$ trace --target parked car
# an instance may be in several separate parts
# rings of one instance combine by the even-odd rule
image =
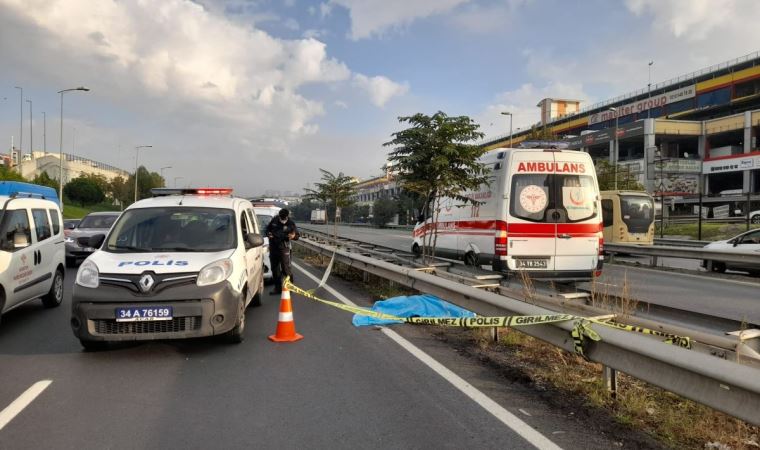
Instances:
[[[749,212],[750,222],[756,224],[760,224],[760,210],[755,210],[757,211],[753,211]]]
[[[760,256],[760,229],[754,229],[746,232],[727,240],[712,242],[703,248],[730,252],[755,254]],[[746,263],[742,264],[732,263],[726,263],[718,261],[704,260],[701,265],[709,271],[718,272],[723,272],[728,269],[734,270],[747,271],[754,276],[760,276],[760,264],[756,264]]]
[[[65,219],[63,222],[64,235],[67,236],[70,234],[71,230],[75,229],[77,226],[81,221],[81,219]]]
[[[89,245],[89,238],[94,235],[107,233],[120,214],[119,212],[98,212],[91,213],[84,217],[74,230],[70,230],[65,240],[66,254],[66,267],[74,267],[78,261],[86,258],[96,250]]]

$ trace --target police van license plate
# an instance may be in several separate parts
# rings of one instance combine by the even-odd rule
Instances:
[[[539,269],[546,269],[548,266],[548,259],[516,259],[516,268]]]
[[[173,311],[171,306],[149,306],[147,307],[137,307],[115,308],[116,322],[158,321],[172,320],[173,316]]]

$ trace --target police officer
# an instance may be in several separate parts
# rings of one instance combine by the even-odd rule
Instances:
[[[290,255],[291,246],[290,241],[298,239],[299,234],[295,224],[289,217],[289,211],[284,208],[279,211],[278,215],[271,220],[266,229],[267,236],[269,240],[270,263],[272,270],[273,280],[275,284],[274,289],[270,294],[277,294],[281,293],[283,280],[282,279],[283,274],[292,279],[292,275]]]

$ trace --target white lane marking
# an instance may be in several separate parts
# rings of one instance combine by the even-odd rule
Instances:
[[[52,380],[43,380],[37,382],[30,387],[8,406],[4,410],[0,411],[0,431],[13,419],[29,405],[39,395],[52,383]]]
[[[527,416],[532,417],[532,415],[524,409],[520,408],[518,410],[522,413]]]
[[[453,372],[397,333],[384,327],[380,330],[398,344],[479,405],[532,445],[540,449],[562,449],[557,445],[484,394],[465,380]],[[344,303],[351,306],[358,306],[327,284],[323,288]],[[290,264],[304,274],[318,284],[319,279],[295,263]]]

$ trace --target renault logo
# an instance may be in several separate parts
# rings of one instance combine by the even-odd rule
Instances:
[[[140,278],[138,283],[141,291],[144,292],[148,292],[152,288],[154,284],[154,281],[153,277],[149,274],[145,274]]]

